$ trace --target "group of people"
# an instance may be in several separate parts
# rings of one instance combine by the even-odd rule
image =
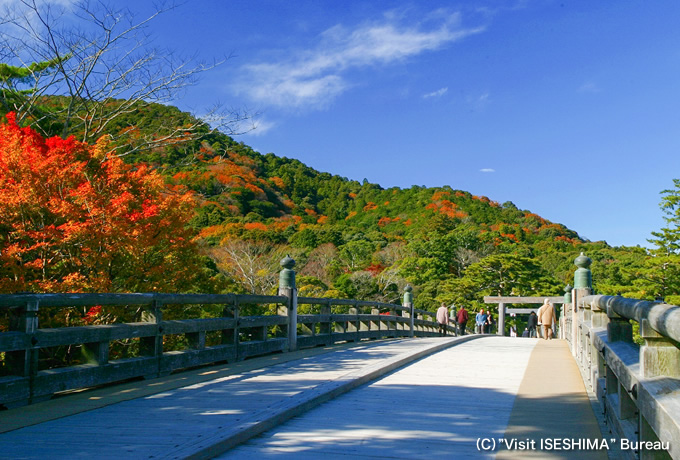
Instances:
[[[442,336],[446,335],[446,328],[448,324],[455,323],[457,327],[457,335],[465,335],[466,331],[466,326],[469,319],[469,315],[464,305],[457,309],[454,307],[449,317],[449,309],[443,302],[437,311],[436,318],[439,325],[439,334]],[[495,323],[493,316],[489,313],[486,313],[483,308],[475,317],[475,332],[481,334],[488,333],[492,333]]]
[[[475,332],[479,334],[493,333],[493,328],[495,324],[493,317],[489,312],[485,312],[485,309],[480,309],[475,318]]]
[[[527,326],[522,336],[534,338],[540,334],[544,340],[551,340],[553,333],[553,326],[556,321],[556,311],[549,299],[545,299],[543,305],[539,308],[537,313],[532,311],[527,321]]]
[[[529,316],[523,337],[537,337],[539,333],[545,340],[551,340],[553,333],[553,326],[556,321],[556,311],[550,300],[546,298],[536,314],[533,310]],[[436,314],[436,319],[439,325],[439,334],[445,337],[448,324],[453,323],[457,324],[457,331],[458,335],[465,335],[466,327],[469,317],[467,310],[462,305],[457,311],[454,306],[449,317],[449,310],[445,303],[442,303]],[[481,308],[475,317],[475,332],[479,334],[492,333],[495,325],[493,316],[488,312]]]
[[[457,327],[457,335],[465,335],[466,331],[466,327],[469,317],[468,313],[464,306],[462,306],[458,309],[453,308],[451,312],[451,316],[449,316],[449,310],[445,303],[442,303],[436,314],[436,319],[439,325],[439,333],[442,337],[446,335],[446,328],[449,323],[455,323]]]

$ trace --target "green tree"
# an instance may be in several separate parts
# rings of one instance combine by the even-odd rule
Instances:
[[[474,288],[479,296],[488,295],[526,295],[531,294],[542,295],[559,294],[561,283],[543,270],[537,262],[531,259],[513,254],[499,254],[489,256],[480,261],[469,266],[465,272],[462,284],[467,289]]]
[[[674,188],[661,191],[662,199],[660,205],[666,225],[656,232],[652,232],[653,238],[647,240],[657,247],[652,249],[642,268],[638,270],[634,285],[641,290],[642,297],[663,299],[680,294],[680,179],[674,179]]]
[[[660,192],[663,196],[660,205],[661,209],[665,215],[664,220],[668,226],[662,228],[659,232],[652,232],[653,238],[647,240],[656,246],[655,254],[662,254],[666,255],[677,254],[680,252],[680,179],[674,179],[674,189],[667,189]]]

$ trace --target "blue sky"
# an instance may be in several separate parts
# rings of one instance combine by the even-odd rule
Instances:
[[[680,176],[680,2],[532,0],[520,1],[450,1],[192,0],[153,22],[152,31],[158,44],[205,59],[230,55],[228,62],[207,74],[175,104],[197,114],[216,101],[257,113],[257,129],[236,138],[261,152],[295,158],[316,169],[361,181],[365,178],[384,187],[449,186],[503,202],[508,201],[571,228],[592,241],[604,240],[613,245],[647,245],[646,239],[663,225],[659,193]]]

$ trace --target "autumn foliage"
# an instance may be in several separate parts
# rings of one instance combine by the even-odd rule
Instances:
[[[104,140],[92,146],[77,141],[72,137],[65,139],[57,137],[45,139],[31,129],[18,127],[11,112],[6,123],[0,124],[0,292],[33,291],[113,291],[186,290],[200,272],[195,248],[185,224],[193,213],[190,195],[169,194],[161,177],[140,165],[132,167],[115,158],[105,158],[106,146]]]

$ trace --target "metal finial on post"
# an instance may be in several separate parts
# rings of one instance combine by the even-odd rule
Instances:
[[[592,289],[592,274],[589,268],[593,261],[582,252],[574,261],[574,263],[578,268],[575,272],[574,279],[575,283],[574,287],[577,289],[585,288]]]
[[[279,314],[285,314],[288,318],[288,325],[287,329],[288,341],[288,351],[293,351],[297,349],[297,292],[295,280],[295,271],[292,269],[295,265],[295,261],[288,255],[279,263],[283,268],[280,273],[279,280],[279,287],[278,291],[279,295],[288,297],[287,305],[279,309]]]
[[[564,288],[565,293],[564,296],[564,304],[571,304],[572,298],[572,290],[574,289],[570,284],[566,284],[568,285]]]
[[[409,285],[406,285],[404,289],[404,296],[403,300],[404,306],[412,306],[413,302],[413,296],[412,292],[413,288]]]
[[[410,329],[409,336],[414,338],[415,328],[414,313],[412,287],[409,285],[405,285],[404,291],[403,306],[409,308],[410,325]]]
[[[295,260],[288,255],[281,260],[280,264],[283,268],[280,273],[279,280],[279,288],[287,288],[294,289],[296,288],[295,281],[295,271],[292,269],[295,265]]]

